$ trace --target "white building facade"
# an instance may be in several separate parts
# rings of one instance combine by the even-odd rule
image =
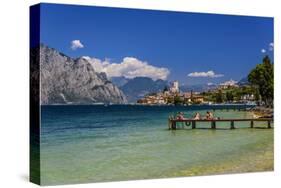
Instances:
[[[177,81],[173,81],[170,88],[170,92],[175,93],[179,93],[179,82]]]

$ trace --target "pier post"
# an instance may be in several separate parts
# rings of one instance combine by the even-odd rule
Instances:
[[[234,121],[231,121],[231,125],[230,129],[235,129],[234,125]]]
[[[192,121],[192,129],[195,129],[196,127],[196,122],[194,121]]]
[[[172,129],[175,130],[176,130],[176,122],[174,120],[172,123]]]
[[[251,121],[250,127],[253,128],[254,128],[254,121]]]
[[[171,127],[171,121],[169,117],[168,119],[168,128],[170,131]]]
[[[271,128],[271,121],[268,121],[268,128]]]
[[[212,129],[216,129],[216,122],[214,121],[211,122],[211,127]]]

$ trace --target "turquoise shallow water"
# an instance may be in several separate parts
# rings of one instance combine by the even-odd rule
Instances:
[[[92,182],[171,177],[182,175],[180,172],[194,167],[220,163],[238,158],[246,153],[253,154],[264,152],[264,148],[269,146],[273,147],[273,129],[249,129],[249,123],[243,122],[235,124],[241,129],[229,130],[229,123],[218,123],[216,127],[221,127],[221,130],[199,129],[191,130],[191,129],[171,131],[167,131],[167,117],[178,111],[183,111],[187,117],[191,117],[196,111],[204,115],[208,107],[189,106],[185,107],[145,106],[113,106],[41,106],[41,180],[44,185]],[[243,118],[252,117],[250,113],[242,111],[224,111],[216,110],[214,115],[225,118]],[[209,123],[201,123],[196,127],[210,127]],[[266,127],[266,123],[256,123],[262,127]]]

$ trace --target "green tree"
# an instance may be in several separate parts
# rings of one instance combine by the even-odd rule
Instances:
[[[260,101],[260,95],[258,87],[257,89],[256,87],[253,93],[254,93],[255,100],[259,103]]]
[[[174,99],[174,103],[175,105],[179,104],[183,104],[183,101],[180,96],[175,96]]]
[[[218,103],[222,103],[224,101],[223,98],[223,94],[221,90],[219,90],[217,94],[216,92],[215,99],[216,97],[216,102]]]
[[[227,91],[226,94],[226,100],[229,101],[233,101],[234,97],[232,92],[231,91]]]
[[[272,106],[273,104],[274,84],[274,69],[270,59],[267,55],[263,59],[263,63],[259,64],[249,73],[248,78],[249,82],[256,87],[257,87],[262,100],[263,101],[264,101],[266,105],[268,105]]]

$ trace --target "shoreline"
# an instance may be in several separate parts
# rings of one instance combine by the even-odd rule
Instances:
[[[212,164],[197,166],[192,167],[188,169],[182,170],[173,174],[172,177],[183,176],[181,177],[192,176],[220,175],[227,174],[250,173],[257,172],[274,171],[274,144],[270,142],[262,151],[248,152],[238,157],[235,157],[231,160],[223,160],[219,162]]]
[[[257,106],[249,110],[253,115],[256,118],[269,118],[267,117],[273,118],[274,116],[274,110],[275,109],[262,106]]]

